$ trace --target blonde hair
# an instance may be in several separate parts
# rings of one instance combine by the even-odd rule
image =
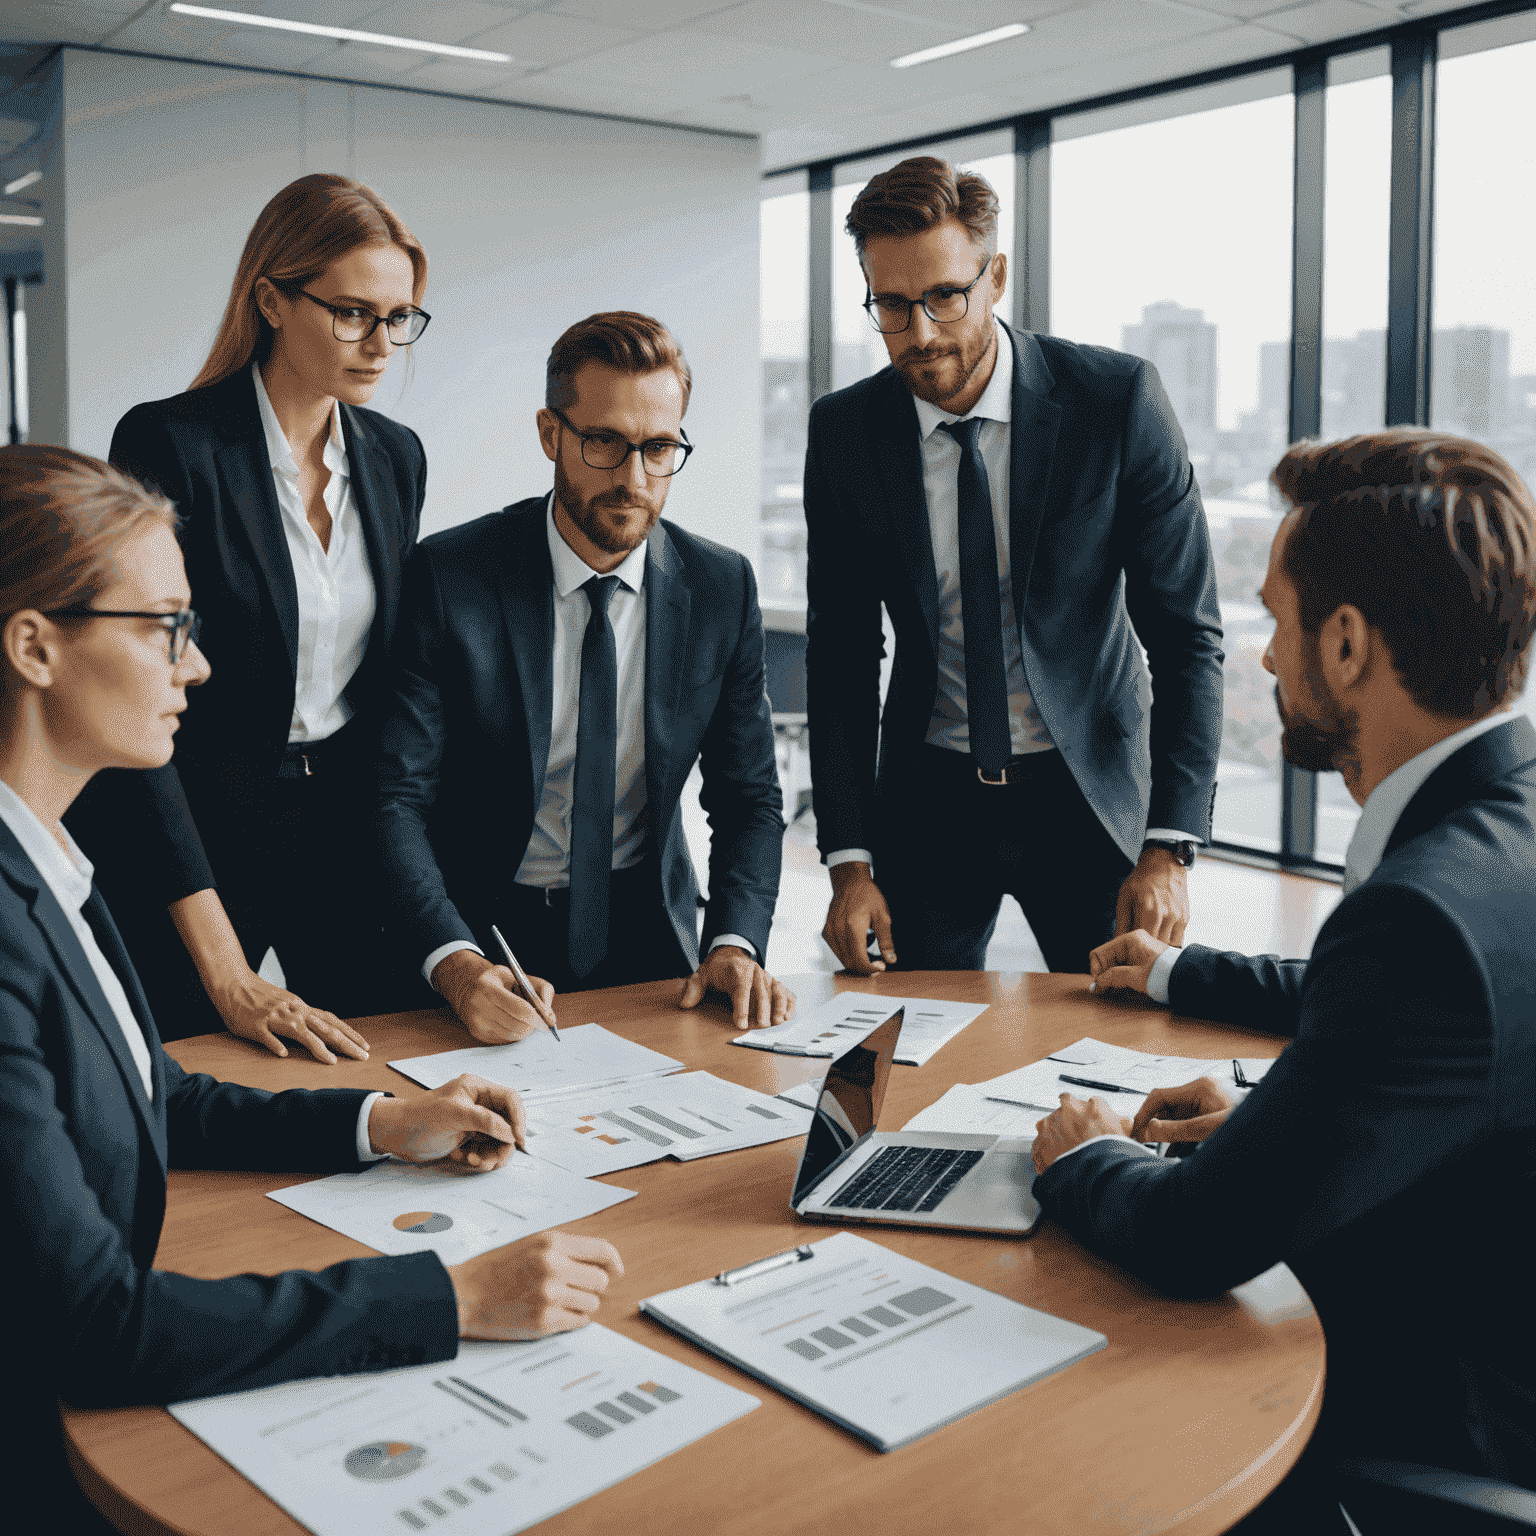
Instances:
[[[394,246],[404,251],[413,265],[413,302],[419,305],[425,290],[429,263],[422,245],[376,192],[355,180],[331,173],[316,173],[296,180],[277,193],[262,209],[246,241],[219,329],[208,358],[189,388],[198,389],[215,384],[256,362],[266,361],[274,333],[256,301],[256,282],[263,276],[290,299],[349,251],[365,247]]]

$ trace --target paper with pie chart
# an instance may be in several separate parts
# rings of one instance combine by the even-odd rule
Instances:
[[[488,1172],[465,1171],[452,1164],[409,1165],[396,1162],[377,1163],[362,1173],[335,1175],[271,1192],[268,1198],[387,1255],[402,1255],[431,1249],[449,1266],[536,1232],[585,1217],[633,1197],[634,1193],[579,1177],[545,1160],[518,1153],[501,1169]]]
[[[619,1171],[668,1157],[683,1161],[803,1135],[810,1129],[811,1111],[699,1071],[569,1097],[556,1102],[536,1104],[528,1109],[528,1151],[536,1158],[546,1160],[571,1173],[589,1177]]]
[[[462,1343],[454,1360],[373,1374],[321,1378],[169,1406],[170,1413],[316,1536],[375,1536],[439,1530],[446,1536],[511,1536],[598,1492],[753,1410],[760,1400],[596,1323],[529,1344]]]

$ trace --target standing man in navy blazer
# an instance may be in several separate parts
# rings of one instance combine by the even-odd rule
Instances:
[[[1291,509],[1277,533],[1261,595],[1277,621],[1265,664],[1277,678],[1285,757],[1309,771],[1336,769],[1363,810],[1346,856],[1345,895],[1321,929],[1308,962],[1169,947],[1141,931],[1117,937],[1092,957],[1097,987],[1141,990],[1184,1014],[1267,1028],[1294,1037],[1277,1062],[1235,1110],[1206,1081],[1161,1093],[1129,1129],[1149,1141],[1198,1140],[1185,1160],[1152,1158],[1105,1101],[1070,1099],[1039,1128],[1034,1189],[1044,1209],[1096,1252],[1176,1295],[1214,1294],[1285,1260],[1312,1296],[1327,1337],[1329,1379],[1307,1467],[1275,1501],[1267,1531],[1341,1531],[1327,1485],[1341,1457],[1412,1461],[1536,1487],[1536,1353],[1529,1257],[1536,1207],[1536,730],[1514,707],[1527,677],[1536,616],[1536,503],[1508,463],[1491,449],[1435,431],[1402,428],[1330,444],[1293,446],[1273,476]],[[1349,1491],[1344,1500],[1369,1532],[1377,1529]],[[1168,1121],[1203,1120],[1187,1139]]]
[[[898,960],[907,968],[981,969],[1004,893],[1018,899],[1052,970],[1081,971],[1096,944],[1137,926],[1179,943],[1189,912],[1185,872],[1209,832],[1222,716],[1221,626],[1204,511],[1179,427],[1152,365],[1130,356],[1013,330],[993,318],[1006,282],[1006,257],[996,254],[997,199],[985,179],[920,156],[872,179],[847,216],[869,286],[865,307],[886,342],[893,366],[813,405],[803,493],[808,530],[808,707],[818,837],[835,889],[823,935],[847,968],[864,974]],[[896,635],[896,659],[882,716],[878,702],[883,603]],[[883,959],[870,963],[865,946],[872,929]]]
[[[681,425],[692,383],[686,360],[666,328],[644,315],[614,311],[571,326],[551,350],[539,441],[554,466],[554,490],[423,541],[406,574],[394,715],[384,732],[378,824],[394,930],[474,1036],[489,1043],[518,1038],[546,1021],[516,994],[510,969],[492,963],[494,924],[558,993],[683,976],[682,1006],[694,1006],[712,989],[729,995],[737,1028],[783,1022],[794,998],[762,968],[779,881],[783,824],[755,579],[745,558],[659,519],[671,478],[692,451]],[[710,895],[700,944],[697,886],[679,812],[682,789],[698,760],[711,830]]]

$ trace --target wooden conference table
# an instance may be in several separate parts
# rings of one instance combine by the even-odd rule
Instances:
[[[570,1226],[614,1241],[627,1269],[603,1301],[600,1322],[761,1397],[761,1408],[537,1527],[542,1536],[754,1533],[1073,1533],[1223,1532],[1261,1501],[1295,1463],[1317,1419],[1324,1381],[1324,1340],[1314,1312],[1294,1280],[1205,1301],[1172,1301],[1092,1256],[1048,1222],[1024,1240],[886,1227],[863,1233],[911,1257],[1107,1335],[1108,1349],[887,1456],[639,1314],[639,1299],[830,1233],[794,1218],[787,1201],[802,1142],[798,1139],[681,1164],[663,1161],[607,1177],[639,1197]],[[990,1002],[992,1007],[922,1068],[893,1069],[881,1125],[896,1128],[955,1082],[978,1082],[1089,1035],[1127,1046],[1202,1057],[1274,1056],[1282,1042],[1268,1035],[1171,1017],[1162,1009],[1094,997],[1082,976],[931,972],[864,979],[789,977],[803,1007],[843,989]],[[66,1439],[82,1487],[119,1528],[136,1536],[300,1536],[304,1529],[159,1408],[64,1412]],[[323,1266],[372,1251],[262,1197],[301,1179],[288,1175],[173,1171],[157,1266],[203,1277]],[[713,1003],[688,1014],[675,1009],[676,983],[656,983],[561,998],[558,1012],[571,1024],[591,1020],[697,1067],[771,1094],[821,1074],[825,1063],[732,1047],[729,1017]],[[303,1056],[281,1060],[227,1034],[183,1040],[168,1047],[185,1068],[260,1087],[386,1087],[403,1096],[424,1091],[385,1065],[389,1059],[461,1047],[468,1038],[444,1010],[366,1020],[372,1060],[326,1067]]]

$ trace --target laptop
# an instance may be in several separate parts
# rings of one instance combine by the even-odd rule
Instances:
[[[806,1219],[840,1223],[880,1223],[1004,1233],[1029,1233],[1040,1211],[1033,1195],[1032,1141],[991,1135],[936,1132],[879,1132],[876,1128],[905,1012],[900,1009],[829,1065],[803,1151],[793,1191],[792,1208]]]

